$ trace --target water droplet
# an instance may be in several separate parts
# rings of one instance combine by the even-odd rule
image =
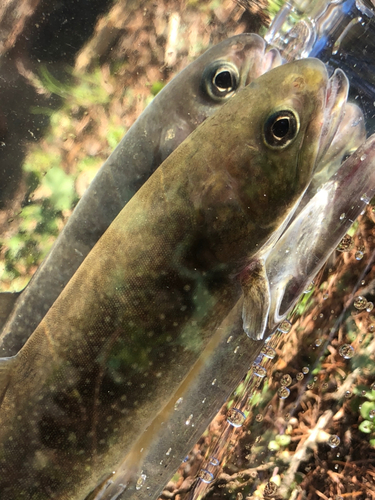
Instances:
[[[212,385],[215,385],[217,381],[216,377],[212,382]]]
[[[347,344],[343,344],[339,349],[339,354],[345,359],[351,359],[354,355],[355,352],[353,347],[351,345]]]
[[[283,386],[288,387],[292,382],[292,378],[289,374],[284,374],[280,380],[280,384]]]
[[[270,359],[272,359],[275,357],[276,353],[275,349],[267,345],[264,345],[261,351],[262,354],[266,357]]]
[[[302,372],[298,372],[300,373],[297,373],[296,378],[299,382],[300,381],[304,378],[304,374]]]
[[[361,161],[364,161],[366,159],[367,155],[365,154],[363,154],[360,158]]]
[[[356,309],[361,310],[365,309],[367,306],[367,300],[365,297],[361,296],[357,296],[354,300],[353,304]]]
[[[230,336],[227,340],[227,343],[230,343],[232,341],[233,337],[234,336]]]
[[[278,395],[280,399],[286,399],[290,394],[290,390],[286,387],[280,387],[278,391]]]
[[[364,253],[362,251],[358,250],[355,253],[355,259],[358,260],[358,261],[363,259],[364,255]]]
[[[346,390],[348,391],[345,391],[344,397],[347,399],[350,399],[352,396],[352,392],[350,390]]]
[[[344,220],[346,218],[346,214],[344,213],[342,213],[339,218],[341,219],[339,220]]]
[[[275,494],[277,490],[277,486],[274,482],[270,481],[265,485],[264,492],[264,496],[270,496]]]
[[[323,300],[327,300],[329,296],[329,294],[330,293],[327,292],[323,293],[323,297],[322,295]]]
[[[365,192],[361,197],[360,200],[364,202],[365,204],[369,204],[371,199],[370,200],[370,196],[369,198]]]
[[[346,234],[342,239],[337,248],[338,251],[341,252],[350,252],[354,247],[354,239],[348,234]]]
[[[233,408],[227,412],[227,422],[237,428],[237,427],[241,427],[246,419],[246,417],[240,410],[236,408]]]
[[[373,409],[369,411],[369,417],[370,419],[374,419],[375,415],[375,410]]]
[[[254,362],[252,366],[254,375],[259,376],[257,377],[263,378],[265,377],[267,373],[265,368],[259,364],[255,363]]]
[[[175,411],[179,411],[178,410],[180,406],[183,401],[183,398],[182,397],[178,399],[175,404],[174,409]]]
[[[336,435],[331,435],[328,440],[328,445],[332,448],[336,448],[340,443],[340,438]]]
[[[199,472],[198,476],[200,480],[204,483],[208,484],[212,482],[214,479],[214,477],[212,473],[205,469],[201,469]]]
[[[211,457],[210,460],[210,464],[214,466],[218,466],[220,463],[218,459],[214,457]]]
[[[169,456],[172,450],[172,448],[169,448],[167,452],[166,453],[167,456]]]
[[[314,281],[312,281],[304,291],[303,293],[308,294],[306,293],[310,293],[313,290],[314,286]]]
[[[143,472],[138,479],[135,486],[136,490],[140,490],[144,485],[147,477],[145,473],[144,475]]]
[[[186,421],[185,423],[188,427],[191,423],[191,421],[193,417],[193,414],[191,414]]]
[[[259,422],[263,421],[263,415],[259,414],[257,414],[255,418],[257,422]]]
[[[321,346],[322,343],[322,339],[316,339],[315,344],[316,348],[317,347]]]
[[[371,312],[373,310],[374,306],[375,305],[371,302],[368,302],[366,307],[366,311],[369,312]]]
[[[308,390],[312,390],[314,388],[315,384],[314,382],[311,382],[306,385],[308,386],[306,386]]]
[[[309,368],[307,367],[303,367],[302,369],[302,373],[306,375],[308,372],[309,374]]]
[[[375,330],[375,326],[374,324],[370,324],[368,327],[368,331],[371,333],[373,333]]]
[[[240,347],[241,346],[236,346],[236,348],[234,350],[234,354],[235,354],[239,351]]]
[[[322,389],[324,390],[328,389],[328,383],[326,382],[325,381],[322,385]]]
[[[278,330],[283,333],[289,333],[292,327],[292,325],[288,320],[285,320],[278,326],[277,330]]]

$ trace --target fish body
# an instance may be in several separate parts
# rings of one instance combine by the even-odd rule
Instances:
[[[242,90],[195,131],[170,155],[123,209],[94,247],[17,356],[0,359],[0,496],[11,500],[36,493],[41,500],[53,497],[74,500],[85,497],[122,462],[137,438],[151,425],[158,411],[165,407],[209,342],[217,327],[242,295],[239,276],[248,262],[278,237],[311,179],[321,144],[321,127],[331,86],[325,67],[319,60],[311,59],[293,63],[273,69]],[[138,470],[150,444],[148,443],[141,458],[131,467],[134,472]]]
[[[0,353],[4,356],[16,354],[34,330],[89,252],[120,211],[158,166],[193,130],[209,116],[213,114],[239,90],[269,69],[280,64],[281,59],[276,49],[266,51],[267,47],[262,38],[254,34],[241,34],[226,40],[211,48],[174,78],[156,97],[140,116],[102,167],[75,209],[67,224],[59,236],[51,251],[21,295],[0,294],[0,318],[4,323],[13,299],[15,303],[0,336]]]

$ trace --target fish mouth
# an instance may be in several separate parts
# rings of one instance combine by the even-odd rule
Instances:
[[[337,132],[340,123],[344,115],[344,106],[347,100],[349,88],[349,82],[344,72],[340,69],[336,69],[334,73],[329,80],[327,88],[322,130],[320,139],[319,150],[316,164],[318,164],[329,148]]]

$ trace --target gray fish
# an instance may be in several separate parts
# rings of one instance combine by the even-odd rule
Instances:
[[[239,277],[247,263],[277,239],[311,178],[322,143],[321,132],[329,99],[335,85],[335,76],[329,81],[324,64],[314,58],[278,67],[260,77],[241,91],[189,136],[163,163],[122,210],[87,257],[17,356],[0,360],[0,496],[9,500],[36,495],[41,500],[53,497],[74,500],[85,497],[128,459],[130,463],[125,480],[134,480],[163,423],[154,419],[160,409],[166,408],[162,422],[168,418],[171,398],[209,343],[216,330],[242,294]],[[130,453],[138,437],[151,426],[153,430],[150,440],[145,440],[143,454]]]
[[[241,34],[228,39],[211,48],[174,78],[156,97],[140,116],[102,167],[75,209],[66,226],[59,236],[53,248],[22,294],[0,294],[0,319],[3,323],[7,320],[0,337],[0,351],[3,356],[15,354],[29,337],[89,252],[120,211],[158,166],[198,125],[215,112],[240,89],[274,66],[281,64],[281,59],[276,49],[266,51],[267,47],[262,38],[254,34]]]
[[[375,134],[353,153],[318,191],[315,195],[298,215],[273,248],[266,260],[266,273],[269,285],[268,300],[270,305],[268,313],[262,321],[257,320],[254,315],[248,323],[246,333],[253,339],[262,339],[266,330],[270,333],[287,315],[334,250],[355,220],[375,194]],[[255,296],[259,296],[256,289]]]

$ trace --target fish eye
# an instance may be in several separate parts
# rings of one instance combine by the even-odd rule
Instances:
[[[204,91],[215,101],[220,101],[229,97],[236,91],[239,85],[240,77],[237,67],[230,63],[223,61],[215,61],[207,66],[204,71],[202,77],[202,86]]]
[[[299,121],[295,113],[289,110],[280,110],[269,116],[265,123],[264,130],[264,140],[267,145],[274,148],[281,148],[285,147],[291,143],[297,135],[299,128]]]

